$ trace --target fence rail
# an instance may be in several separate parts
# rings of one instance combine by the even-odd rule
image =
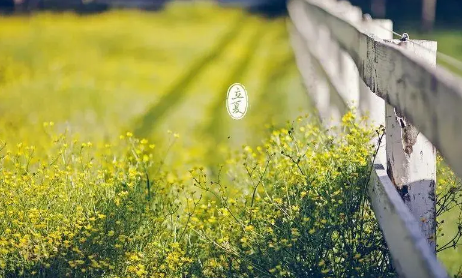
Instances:
[[[432,41],[392,40],[392,22],[388,20],[374,20],[363,16],[362,11],[346,1],[324,0],[290,0],[288,4],[291,40],[298,66],[308,91],[315,101],[321,117],[334,124],[351,105],[357,106],[361,112],[370,112],[372,121],[386,128],[386,148],[381,147],[369,188],[371,203],[390,250],[395,268],[401,277],[449,277],[436,258],[436,213],[435,209],[436,147],[457,175],[462,177],[462,147],[458,147],[462,139],[462,80],[443,69],[436,67],[436,55],[437,43]],[[384,166],[380,161],[387,161]]]

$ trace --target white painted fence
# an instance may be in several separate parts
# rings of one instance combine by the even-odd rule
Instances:
[[[289,0],[288,5],[290,20],[289,28],[298,66],[308,91],[314,100],[321,117],[326,124],[336,124],[349,107],[357,106],[359,113],[369,113],[371,122],[386,127],[386,143],[381,146],[369,187],[369,194],[373,208],[390,250],[395,268],[401,277],[449,277],[435,256],[436,234],[435,189],[436,169],[435,146],[458,176],[462,176],[462,114],[462,80],[436,66],[436,41],[392,40],[392,22],[388,20],[373,20],[363,15],[361,10],[346,1],[324,0]]]

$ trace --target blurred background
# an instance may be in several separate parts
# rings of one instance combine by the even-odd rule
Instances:
[[[42,123],[52,123],[58,129],[80,134],[83,139],[99,142],[133,131],[138,137],[151,139],[170,150],[169,133],[180,139],[175,146],[181,151],[175,152],[174,161],[179,161],[186,170],[198,159],[214,167],[227,158],[230,147],[259,144],[271,128],[283,126],[301,114],[313,112],[298,73],[287,33],[285,0],[229,0],[207,1],[130,0],[0,0],[0,82],[0,131],[2,142],[36,144],[49,139],[43,133]],[[352,0],[352,4],[360,6],[374,17],[393,19],[395,31],[409,33],[412,38],[437,40],[439,51],[462,60],[462,0]],[[243,84],[248,91],[250,107],[244,120],[236,121],[230,118],[225,107],[225,98],[228,87],[235,82]],[[440,256],[453,274],[457,272],[462,263],[460,248],[443,251]],[[457,213],[448,217],[448,222],[455,221]]]
[[[365,11],[377,18],[389,18],[401,25],[412,26],[414,29],[418,27],[424,31],[430,31],[434,26],[451,28],[455,25],[461,26],[462,22],[462,1],[458,0],[362,0],[351,0],[352,4],[359,6]],[[112,8],[140,8],[150,10],[157,10],[162,9],[169,0],[0,0],[0,9],[6,13],[32,11],[32,10],[55,9],[61,10],[66,9],[72,9],[83,12],[93,12],[102,11]],[[285,0],[216,0],[219,4],[244,7],[250,10],[261,12],[271,15],[281,15],[285,13]]]

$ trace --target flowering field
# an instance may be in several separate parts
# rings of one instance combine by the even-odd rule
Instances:
[[[267,19],[232,9],[222,9],[208,4],[180,5],[176,4],[159,13],[117,11],[87,16],[68,14],[40,14],[30,17],[0,17],[0,277],[394,277],[388,251],[368,204],[364,189],[371,169],[368,162],[373,150],[369,143],[375,132],[360,127],[353,114],[346,114],[335,138],[319,126],[310,106],[299,77],[289,43],[284,19]],[[236,122],[226,113],[225,100],[228,87],[235,82],[243,84],[248,91],[250,106],[245,118]]]

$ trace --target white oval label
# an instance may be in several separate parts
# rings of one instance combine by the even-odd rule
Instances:
[[[233,83],[229,88],[227,94],[227,99],[226,103],[228,112],[230,116],[234,119],[242,119],[245,115],[247,111],[248,107],[248,97],[247,92],[244,86],[238,83]]]

